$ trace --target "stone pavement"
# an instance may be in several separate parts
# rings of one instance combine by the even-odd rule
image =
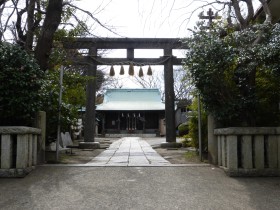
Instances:
[[[144,140],[138,137],[125,137],[112,143],[109,148],[96,157],[91,161],[84,165],[89,166],[167,166],[172,164],[162,157]]]

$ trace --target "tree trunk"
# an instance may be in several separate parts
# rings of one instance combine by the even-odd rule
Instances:
[[[266,0],[259,0],[261,3],[263,7],[263,11],[265,12],[266,16],[266,18],[265,23],[270,24],[271,24],[272,20],[272,15],[270,9]]]
[[[242,10],[239,5],[240,1],[236,0],[231,0],[232,6],[233,6],[236,17],[240,25],[240,28],[243,29],[247,27],[248,27],[249,24],[252,18],[253,18],[254,12],[252,0],[246,0],[242,2],[245,3],[246,3],[247,9],[247,13],[245,19],[242,14]]]
[[[35,51],[35,57],[37,60],[42,70],[44,70],[44,71],[48,69],[48,63],[52,47],[52,46],[54,35],[61,21],[62,9],[62,0],[49,0],[49,3],[46,12],[46,17],[43,24],[41,33],[39,37],[37,45]]]
[[[32,51],[33,42],[34,32],[34,16],[35,4],[35,0],[30,0],[28,5],[27,6],[27,30],[26,37],[25,48],[27,52]]]

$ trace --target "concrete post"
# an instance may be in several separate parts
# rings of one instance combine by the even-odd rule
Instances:
[[[37,112],[35,122],[35,127],[41,129],[41,135],[38,135],[37,144],[37,164],[44,164],[45,162],[45,153],[46,135],[46,112],[42,111],[38,111],[40,112]]]
[[[218,163],[218,145],[217,136],[214,135],[214,129],[216,128],[216,124],[214,118],[210,113],[208,116],[208,159],[210,163],[217,165]]]

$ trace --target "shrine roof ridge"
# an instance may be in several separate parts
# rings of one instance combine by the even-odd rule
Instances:
[[[120,89],[107,89],[104,95],[104,100],[102,104],[98,105],[96,109],[99,110],[165,110],[165,106],[161,99],[160,93],[158,89],[154,88],[149,89],[137,88],[124,88]]]

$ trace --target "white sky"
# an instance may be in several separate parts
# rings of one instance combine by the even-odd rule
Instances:
[[[213,0],[81,0],[77,0],[76,4],[92,13],[94,17],[98,18],[103,23],[109,26],[113,26],[118,34],[125,37],[154,38],[175,38],[179,37],[181,38],[187,36],[188,32],[187,28],[192,28],[199,19],[198,14],[204,10],[205,14],[207,10],[211,7],[214,12],[218,11],[217,5],[205,6],[203,10],[200,6],[205,5],[209,2],[213,2]],[[112,37],[117,36],[97,26],[92,29],[95,29],[96,35],[104,37]],[[256,8],[260,4],[258,0],[253,0]],[[218,15],[223,15],[220,11]]]
[[[191,23],[187,25],[188,21],[187,19],[192,11],[197,8],[199,3],[194,3],[190,4],[193,0],[93,0],[83,0],[78,3],[83,8],[88,10],[104,24],[115,27],[115,31],[122,36],[126,37],[153,38],[166,38],[185,37],[187,33],[187,27],[192,27],[193,25],[198,19],[197,13],[193,15]],[[96,31],[98,36],[107,37],[117,36],[97,26]],[[203,10],[199,10],[200,13]]]
[[[99,19],[99,21],[109,27],[113,27],[113,30],[121,36],[119,36],[101,27],[96,23],[91,27],[95,35],[101,37],[120,37],[143,38],[182,38],[187,36],[191,33],[186,29],[191,28],[192,30],[196,22],[199,21],[198,14],[204,10],[204,14],[211,7],[214,12],[219,9],[212,6],[207,6],[203,9],[199,7],[206,4],[207,0],[82,0],[75,3],[80,7],[91,12],[93,16]],[[154,51],[150,53],[146,51],[142,57],[156,57],[163,56],[161,51],[156,52]],[[107,57],[123,57],[127,55],[125,51],[119,52],[112,52],[112,54]],[[134,86],[123,77],[129,78],[129,76],[118,76],[123,78],[128,87]],[[174,53],[175,56],[182,57],[183,52],[179,53]],[[117,76],[119,69],[117,66],[116,72]],[[106,71],[108,74],[110,66],[108,67]],[[140,57],[144,53],[138,53]],[[137,57],[137,52],[135,52],[135,57]],[[151,67],[154,68],[164,68],[158,67]],[[258,2],[258,0],[253,1]]]

